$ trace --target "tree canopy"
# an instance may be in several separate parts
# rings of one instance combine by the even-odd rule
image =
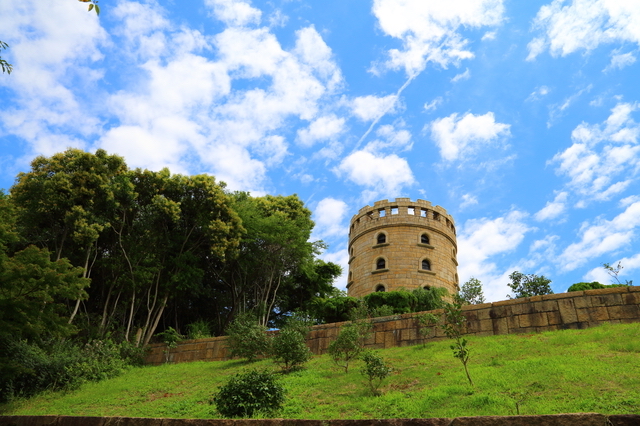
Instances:
[[[109,335],[140,345],[146,344],[156,332],[171,326],[182,333],[191,322],[204,321],[217,334],[221,334],[234,317],[243,312],[253,312],[263,326],[272,325],[292,312],[304,308],[313,297],[323,297],[332,291],[332,280],[341,273],[340,266],[316,258],[325,245],[310,240],[313,223],[310,212],[296,195],[252,197],[249,193],[228,193],[224,184],[207,175],[184,176],[171,174],[169,170],[153,171],[129,168],[121,157],[99,150],[92,154],[74,148],[50,157],[38,157],[33,160],[30,171],[19,174],[9,194],[0,196],[0,286],[1,322],[28,335],[47,329],[68,333],[78,328],[87,338],[100,338]],[[46,324],[34,320],[43,312],[47,312]]]

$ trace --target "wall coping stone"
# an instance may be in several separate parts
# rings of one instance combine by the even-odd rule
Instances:
[[[114,425],[123,426],[630,426],[640,424],[640,415],[635,414],[617,415],[605,415],[597,413],[572,413],[568,414],[505,416],[488,416],[445,418],[381,419],[366,419],[356,420],[352,419],[312,420],[286,419],[182,419],[160,418],[106,417],[72,416],[0,416],[0,426],[43,426],[47,425],[58,426],[110,426]]]

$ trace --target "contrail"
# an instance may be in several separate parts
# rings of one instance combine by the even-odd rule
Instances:
[[[379,116],[373,121],[368,129],[359,140],[353,149],[351,153],[355,152],[359,147],[375,126],[379,122],[382,117],[386,115],[389,110],[395,105],[399,97],[402,92],[418,74],[409,77],[407,81],[400,87],[396,93],[396,98],[393,104],[392,104]]]

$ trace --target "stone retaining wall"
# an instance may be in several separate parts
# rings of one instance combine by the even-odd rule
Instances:
[[[582,414],[567,414],[532,416],[497,416],[419,419],[341,420],[288,420],[278,419],[244,420],[172,419],[148,418],[106,417],[41,416],[0,416],[0,426],[179,426],[637,426],[640,422],[640,415],[615,415],[607,416],[595,413],[586,413]]]
[[[640,322],[640,286],[632,286],[547,295],[467,306],[462,309],[467,321],[467,335],[490,335],[539,332],[543,331],[565,329],[582,329],[605,323],[619,323]],[[416,314],[406,314],[397,316],[374,318],[374,332],[365,345],[369,348],[383,348],[411,345],[421,343],[417,330]],[[169,362],[186,362],[200,360],[222,360],[229,359],[225,336],[212,338],[183,341],[169,353]],[[314,354],[326,353],[329,344],[337,335],[343,323],[334,323],[314,326],[306,342]],[[147,359],[148,364],[162,364],[165,359],[163,344],[154,344]],[[445,337],[440,327],[433,327],[429,339],[441,339]],[[441,316],[442,310],[430,311]]]

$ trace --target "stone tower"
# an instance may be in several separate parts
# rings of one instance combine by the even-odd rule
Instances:
[[[412,201],[408,198],[398,198],[394,201],[383,200],[375,202],[373,207],[366,206],[351,218],[349,237],[349,268],[347,288],[349,296],[361,297],[376,291],[392,291],[402,288],[410,290],[422,287],[445,287],[450,294],[456,294],[459,289],[457,270],[457,250],[456,233],[453,218],[440,206],[432,206],[430,202],[423,200]]]

